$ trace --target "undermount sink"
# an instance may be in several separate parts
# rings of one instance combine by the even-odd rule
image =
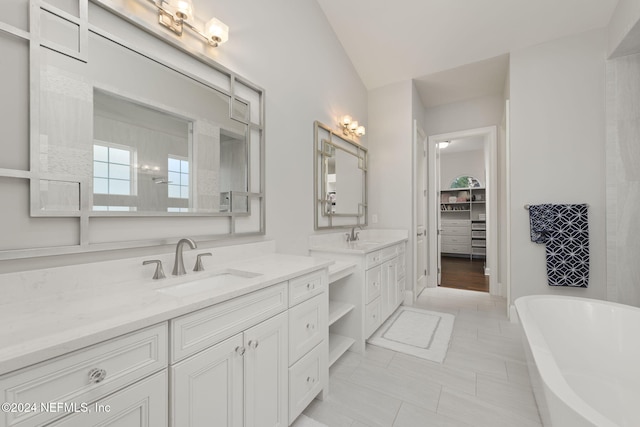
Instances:
[[[372,241],[357,241],[353,242],[349,242],[351,243],[349,244],[355,248],[367,248],[380,245],[381,243],[382,242]]]
[[[213,290],[217,288],[237,287],[251,283],[257,277],[262,274],[247,271],[231,269],[227,269],[219,272],[207,277],[196,280],[181,283],[157,289],[157,291],[168,295],[180,297],[188,296]]]

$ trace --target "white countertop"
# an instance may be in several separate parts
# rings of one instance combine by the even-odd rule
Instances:
[[[216,265],[208,271],[196,273],[189,271],[187,275],[178,277],[169,276],[161,281],[149,278],[92,286],[71,286],[43,295],[44,282],[23,287],[18,283],[0,283],[0,287],[14,286],[23,288],[18,295],[11,295],[12,302],[0,305],[0,374],[5,373],[116,337],[203,308],[327,267],[332,261],[300,256],[270,253]],[[210,292],[183,297],[175,297],[158,292],[156,289],[191,280],[208,277],[223,269],[236,269],[261,274],[241,286],[221,286]],[[0,281],[12,279],[7,275]]]
[[[309,250],[313,252],[327,252],[360,255],[376,251],[395,244],[409,240],[407,230],[385,230],[367,229],[365,230],[358,230],[359,236],[358,240],[351,242],[346,241],[346,232],[333,233],[311,236],[309,240]]]

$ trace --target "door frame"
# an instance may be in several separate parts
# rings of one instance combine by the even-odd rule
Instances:
[[[418,296],[418,277],[417,273],[418,263],[418,240],[417,236],[418,226],[418,204],[420,203],[417,193],[419,186],[418,180],[419,162],[424,162],[423,169],[424,179],[427,180],[427,184],[424,189],[429,195],[429,186],[428,182],[429,175],[429,165],[428,138],[425,132],[419,124],[417,120],[413,119],[413,136],[412,193],[413,207],[412,205],[413,261],[414,277],[411,289],[407,290],[405,297],[406,304],[413,304]],[[427,217],[425,223],[425,241],[429,238],[428,226],[429,208],[430,202],[428,197],[425,204],[424,214]],[[427,258],[425,265],[427,272],[425,279],[428,287],[430,247],[427,242],[425,254]]]
[[[430,194],[429,203],[428,225],[429,251],[429,274],[427,282],[427,287],[437,287],[437,268],[440,255],[437,243],[439,211],[440,207],[439,198],[440,189],[435,187],[437,180],[435,176],[437,169],[435,152],[438,142],[475,136],[483,136],[485,148],[485,162],[488,166],[485,186],[487,194],[487,214],[488,218],[487,229],[487,254],[486,271],[489,275],[489,291],[491,295],[501,295],[502,291],[498,282],[498,234],[498,162],[497,158],[498,146],[496,126],[491,126],[428,136],[429,187],[428,194]]]

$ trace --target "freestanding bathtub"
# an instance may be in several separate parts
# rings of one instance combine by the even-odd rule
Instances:
[[[532,385],[544,427],[580,427],[587,426],[610,427],[640,427],[640,308],[585,298],[542,295],[520,297],[514,302],[524,333],[524,343]]]

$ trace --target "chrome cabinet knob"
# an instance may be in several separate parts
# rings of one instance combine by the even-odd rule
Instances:
[[[256,349],[258,347],[259,343],[257,340],[251,340],[248,342],[248,346],[253,349]]]
[[[242,356],[244,355],[246,351],[245,347],[243,347],[239,346],[235,348],[235,352],[240,356]]]
[[[96,384],[101,382],[105,379],[107,374],[106,370],[102,369],[95,368],[90,370],[88,374],[89,378],[89,383],[91,383]]]

